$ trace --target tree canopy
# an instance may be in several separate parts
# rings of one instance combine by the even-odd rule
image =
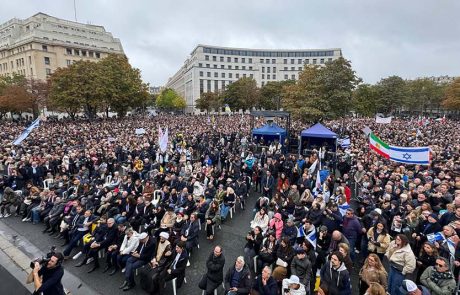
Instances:
[[[157,98],[155,103],[158,108],[161,109],[171,111],[183,110],[186,106],[186,104],[185,99],[180,96],[176,91],[170,88],[166,88],[159,94]]]

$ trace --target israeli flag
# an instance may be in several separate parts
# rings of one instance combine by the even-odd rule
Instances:
[[[345,216],[347,209],[351,208],[350,207],[350,206],[346,201],[345,203],[338,206],[340,214],[343,216]]]
[[[32,131],[39,126],[40,118],[37,118],[32,124],[25,129],[22,133],[13,143],[14,145],[18,145],[24,140],[25,140]]]
[[[307,241],[316,249],[316,230],[312,230],[306,237]]]
[[[349,147],[350,147],[351,143],[350,139],[348,136],[347,138],[343,138],[338,140],[338,142],[343,149],[345,149]]]

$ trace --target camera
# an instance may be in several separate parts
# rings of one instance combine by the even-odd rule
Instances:
[[[30,263],[30,267],[33,269],[35,266],[35,262],[37,262],[42,266],[46,265],[53,255],[55,254],[56,250],[56,246],[53,245],[50,249],[50,251],[44,257],[38,258],[34,260]]]

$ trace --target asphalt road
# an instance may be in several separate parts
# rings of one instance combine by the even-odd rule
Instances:
[[[19,281],[19,280],[12,275],[1,265],[0,266],[0,279],[1,285],[0,290],[0,294],[1,294],[30,295],[30,291],[25,288]]]
[[[205,261],[215,245],[221,245],[224,250],[224,254],[226,261],[224,272],[233,264],[237,257],[243,254],[243,250],[245,243],[245,237],[249,229],[249,223],[253,216],[252,210],[257,196],[253,194],[247,202],[247,210],[242,210],[237,208],[232,220],[229,215],[226,222],[221,225],[222,229],[216,229],[215,237],[213,241],[207,240],[204,227],[200,233],[200,249],[195,249],[190,260],[191,264],[186,271],[186,276],[187,282],[176,292],[180,295],[200,295],[201,291],[198,287],[198,283],[203,274],[206,272]],[[117,288],[123,283],[124,278],[121,273],[111,276],[101,273],[105,265],[105,260],[101,264],[101,269],[88,275],[87,271],[91,268],[92,264],[78,268],[73,266],[79,261],[70,260],[63,263],[66,272],[70,272],[83,282],[90,286],[95,290],[95,294],[113,295],[120,294],[144,294],[142,290],[137,284],[136,288],[128,292],[123,292]],[[56,245],[58,251],[62,251],[62,240],[57,240],[41,232],[44,228],[43,224],[34,225],[29,222],[21,222],[20,217],[9,217],[0,221],[6,225],[10,235],[18,235],[19,239],[22,237],[38,248],[44,253],[48,252],[51,245]],[[173,294],[171,283],[167,283],[165,294]],[[69,290],[75,295],[90,295],[77,290]],[[0,289],[0,294],[14,294],[12,293],[2,293],[4,289]],[[218,294],[223,294],[223,290],[221,287]],[[71,255],[75,254],[77,250],[74,250]],[[18,295],[23,294],[14,292]]]

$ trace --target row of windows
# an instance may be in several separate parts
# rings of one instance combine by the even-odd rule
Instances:
[[[203,50],[204,53],[216,54],[229,55],[250,56],[271,57],[304,57],[327,56],[333,56],[335,52],[330,50],[320,51],[294,51],[290,52],[266,51],[239,50],[221,49],[204,47]]]
[[[98,52],[89,51],[85,50],[74,49],[70,48],[66,48],[66,54],[68,55],[72,55],[88,57],[94,58],[92,57],[100,58],[100,53]]]
[[[290,59],[290,64],[310,64],[310,60],[310,59]],[[270,60],[272,64],[277,64],[276,59],[259,59],[260,63],[270,64]],[[242,64],[247,62],[245,58],[241,58],[241,59],[235,57],[233,60],[234,63],[239,63],[240,60]],[[319,62],[320,64],[324,64],[326,59],[322,58],[321,58]],[[311,64],[317,64],[318,59],[312,59]],[[210,57],[209,55],[205,55],[205,61],[210,61]],[[283,64],[288,64],[288,59],[283,59]],[[217,57],[216,56],[212,56],[212,61],[217,61]],[[224,63],[224,57],[220,57],[219,61]],[[232,59],[229,57],[227,57],[227,62],[232,62]],[[252,58],[248,58],[248,63],[252,63]],[[328,62],[330,62],[334,59],[328,57]],[[225,66],[221,65],[221,69]],[[233,66],[229,65],[228,67],[230,68]],[[200,64],[199,63],[200,67],[202,66],[201,62]],[[217,65],[214,65],[215,68],[217,68]],[[209,64],[205,64],[208,66],[209,68]]]
[[[221,73],[221,78],[233,78],[233,73]],[[253,74],[249,74],[249,76],[246,75],[248,74],[242,74],[242,77],[248,77],[253,78],[254,76]],[[240,78],[240,73],[235,73],[235,78],[238,79]],[[219,73],[218,72],[214,72],[214,77],[217,78],[219,77]],[[204,77],[204,72],[202,71],[200,71],[199,74],[200,77]],[[206,77],[211,77],[211,72],[206,72]]]
[[[200,94],[204,93],[205,91],[205,87],[204,87],[206,84],[206,92],[210,92],[213,91],[215,92],[220,90],[225,89],[226,86],[231,84],[235,81],[231,81],[220,80],[220,88],[219,85],[219,80],[208,80],[200,79]],[[289,75],[285,75],[283,79],[288,80],[290,79],[295,81],[296,77],[293,73],[289,79]],[[266,83],[265,81],[261,81],[261,86],[264,86]],[[267,80],[269,80],[270,79],[267,74]],[[274,79],[276,79],[275,74],[273,78]],[[267,81],[267,84],[269,82],[271,81]]]
[[[228,64],[227,69],[232,70],[232,69],[239,70],[240,70],[240,66],[235,66],[229,65]],[[253,66],[247,66],[249,67],[243,66],[241,66],[241,70],[248,70],[252,71],[253,70]],[[205,64],[206,69],[207,68],[211,68],[211,65],[209,64]],[[214,64],[213,67],[214,69],[218,69],[218,65],[216,64]],[[220,65],[220,69],[225,69],[225,65]],[[203,67],[203,64],[199,62],[198,67]]]

